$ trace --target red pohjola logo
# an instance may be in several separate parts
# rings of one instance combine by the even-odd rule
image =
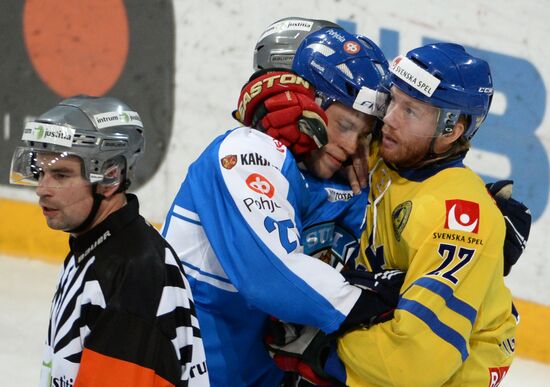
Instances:
[[[246,183],[249,188],[258,193],[265,195],[270,198],[272,198],[274,194],[275,190],[273,185],[265,177],[257,173],[253,173],[246,178]]]

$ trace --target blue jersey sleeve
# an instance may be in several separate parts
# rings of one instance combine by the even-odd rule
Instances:
[[[284,146],[280,146],[268,136],[247,128],[238,128],[215,141],[191,167],[168,216],[163,232],[171,244],[191,244],[180,257],[184,262],[189,261],[204,272],[214,275],[227,286],[228,291],[236,291],[252,306],[284,320],[316,326],[327,332],[336,330],[349,312],[359,296],[360,290],[348,284],[338,272],[325,263],[304,254],[301,239],[303,216],[307,212],[310,198],[306,183],[293,158]],[[198,228],[195,233],[179,233],[190,227]]]

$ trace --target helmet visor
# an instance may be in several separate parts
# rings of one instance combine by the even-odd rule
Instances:
[[[13,154],[10,171],[10,183],[18,185],[33,186],[41,185],[53,188],[65,188],[69,187],[90,185],[92,183],[91,179],[85,178],[82,159],[78,156],[67,152],[54,152],[45,150],[41,150],[30,147],[18,147]],[[97,177],[102,180],[102,174]]]
[[[404,90],[398,85],[394,84],[388,92],[389,98],[386,109],[385,115],[383,120],[385,124],[395,128],[399,127],[406,131],[408,136],[417,137],[433,138],[453,132],[454,128],[457,123],[461,113],[459,110],[440,108],[416,98],[408,94],[408,89]]]

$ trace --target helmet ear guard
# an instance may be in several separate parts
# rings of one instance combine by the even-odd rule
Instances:
[[[127,175],[126,161],[124,157],[118,156],[114,158],[107,161],[104,165],[102,173],[104,179],[100,182],[98,182],[99,185],[106,186],[110,186],[119,185],[117,192],[125,191],[130,187],[131,181],[127,178],[126,173]]]
[[[438,122],[436,126],[436,134],[449,135],[454,132],[454,128],[458,121],[461,112],[454,110],[440,109],[439,117],[438,118]]]

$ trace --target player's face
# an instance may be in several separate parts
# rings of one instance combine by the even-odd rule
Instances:
[[[39,198],[39,203],[49,227],[56,230],[68,231],[80,225],[86,218],[91,211],[93,200],[91,193],[91,185],[82,175],[81,169],[82,163],[79,158],[72,156],[61,158],[55,153],[46,153],[37,155],[37,162],[41,170],[36,193]]]
[[[322,178],[331,178],[356,151],[359,138],[370,132],[375,124],[376,118],[336,102],[330,105],[326,111],[328,119],[328,143],[323,147],[312,152],[305,162],[308,170],[316,176]]]
[[[394,86],[391,90],[391,100],[387,109],[382,130],[382,140],[380,148],[380,153],[384,160],[394,164],[399,167],[413,167],[419,162],[423,160],[429,148],[434,136],[439,109],[409,96]]]

